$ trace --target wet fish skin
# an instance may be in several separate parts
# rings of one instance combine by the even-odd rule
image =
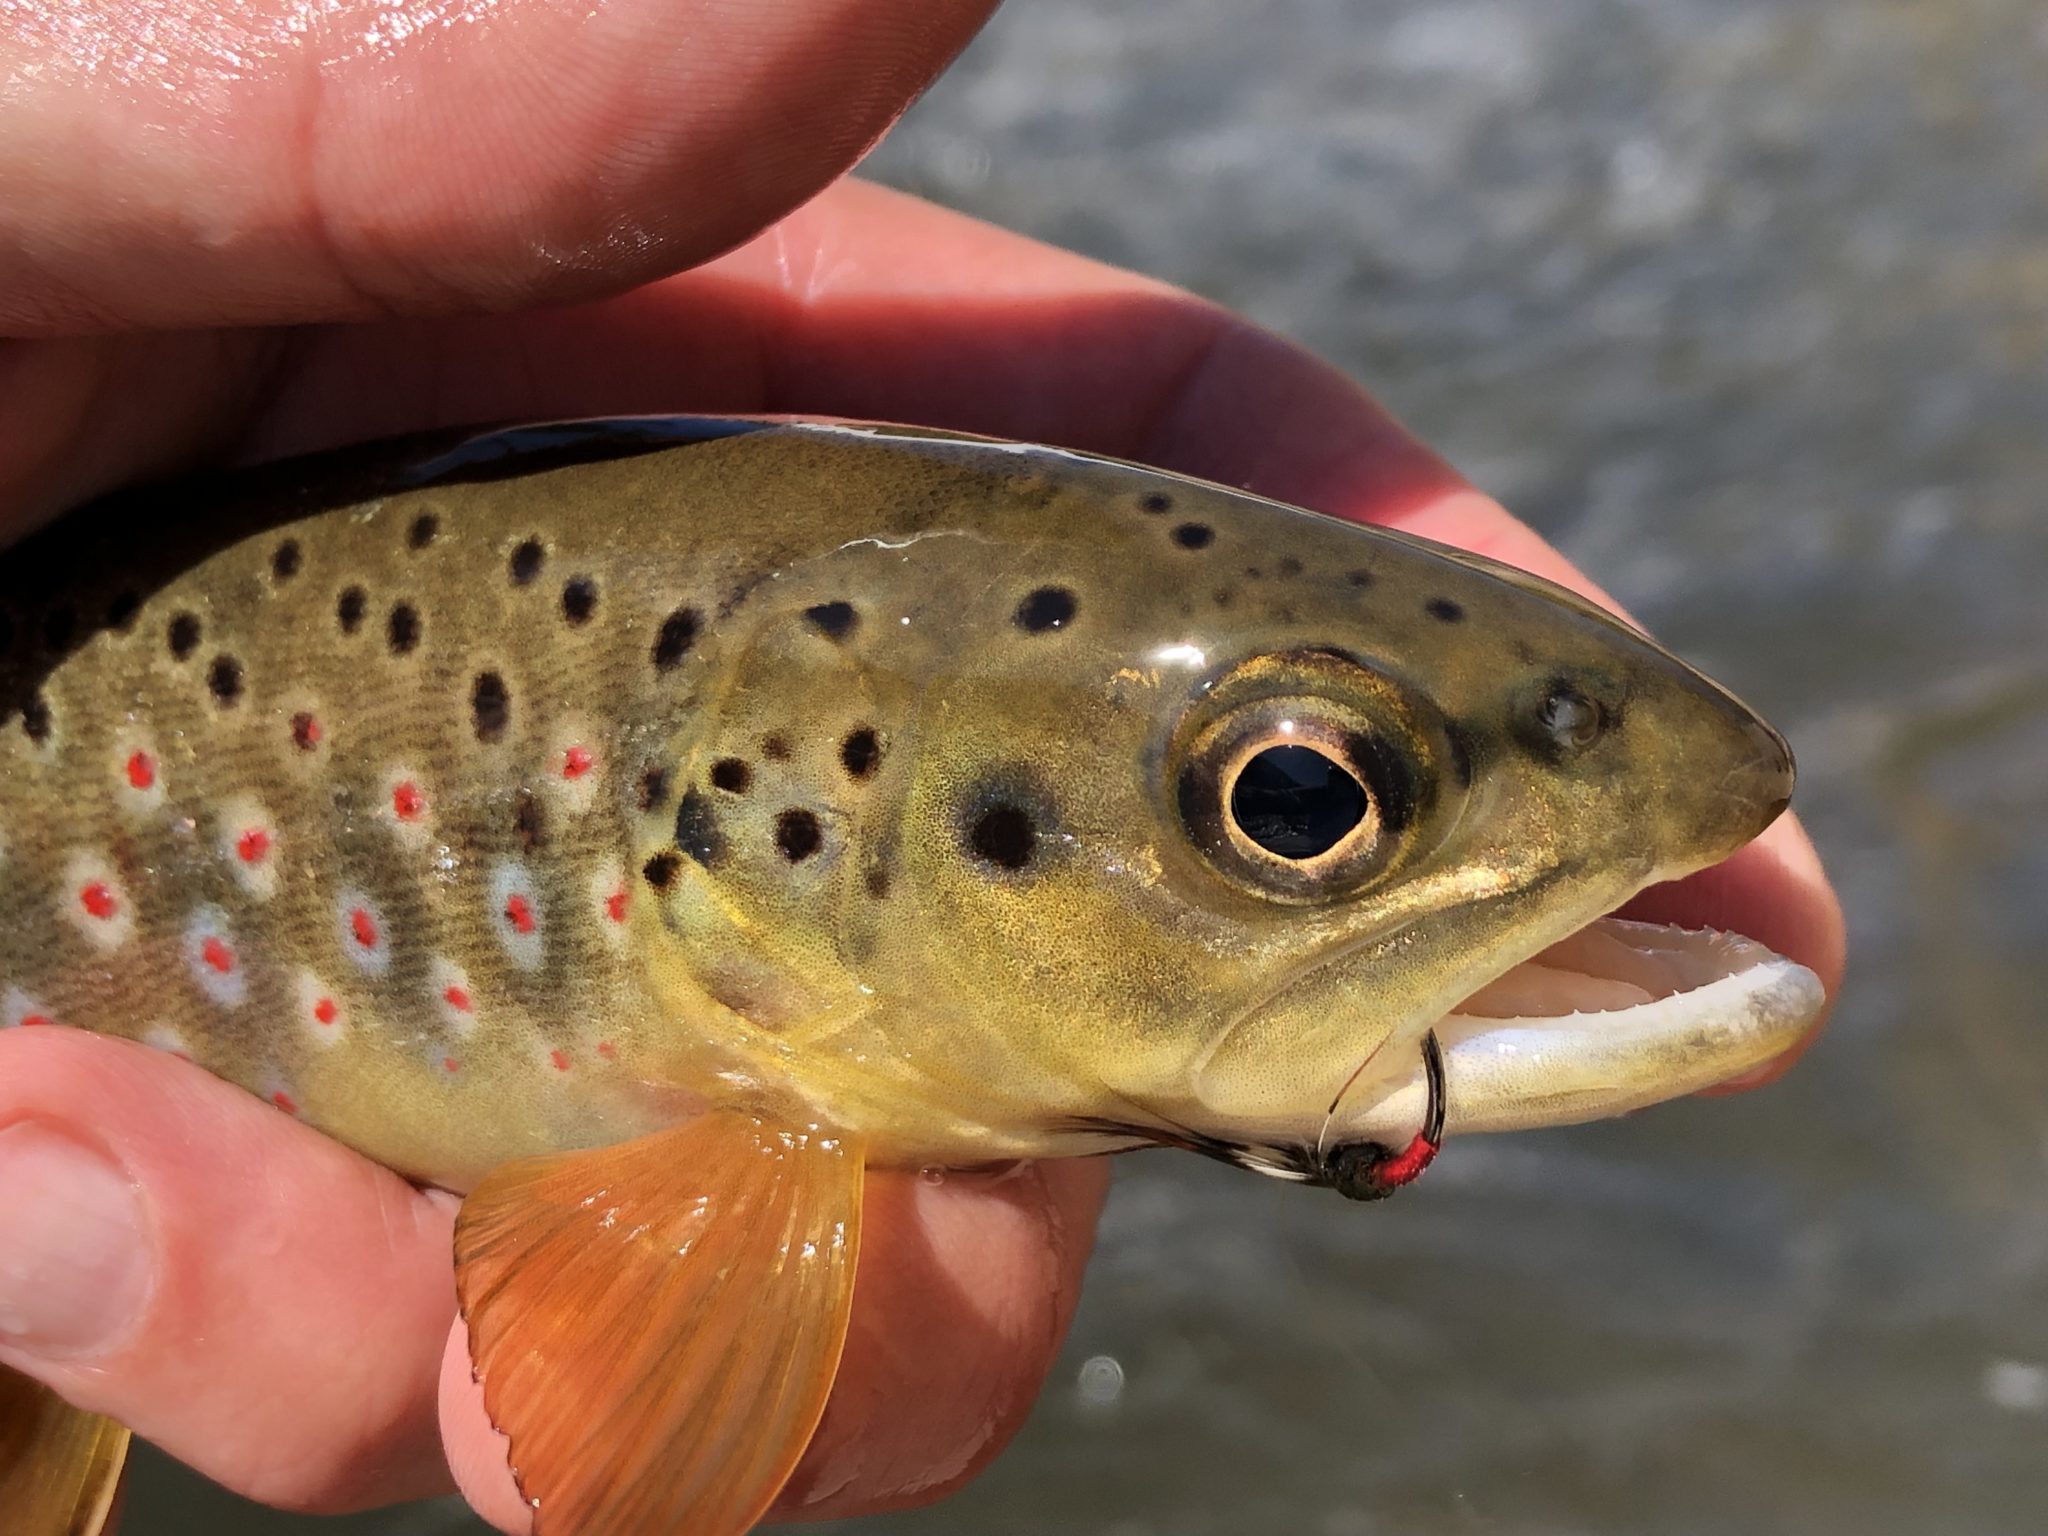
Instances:
[[[1790,793],[1790,755],[1749,711],[1626,626],[1545,584],[1456,553],[1158,473],[1052,451],[840,426],[647,422],[558,428],[303,461],[220,485],[146,491],[67,521],[9,556],[0,595],[9,623],[0,765],[5,1023],[47,1018],[173,1048],[410,1176],[460,1189],[509,1156],[627,1139],[734,1096],[792,1107],[867,1137],[879,1160],[925,1163],[1092,1150],[1158,1132],[1299,1148],[1372,1049],[1646,884],[1719,860],[1761,830]],[[1362,859],[1332,875],[1253,871],[1213,825],[1217,742],[1293,712],[1342,750],[1361,750],[1381,835]],[[1021,863],[976,847],[991,815],[1027,829]],[[1583,750],[1544,723],[1561,707],[1595,720]]]

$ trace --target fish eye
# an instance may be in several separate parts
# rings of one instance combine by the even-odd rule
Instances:
[[[1289,743],[1269,746],[1255,752],[1240,768],[1229,795],[1230,814],[1238,829],[1253,843],[1277,857],[1297,861],[1313,859],[1330,852],[1366,819],[1370,804],[1367,791],[1355,775],[1335,759],[1314,747]]]
[[[1162,784],[1188,846],[1212,872],[1247,896],[1297,905],[1318,905],[1351,899],[1409,860],[1439,825],[1445,796],[1459,793],[1439,766],[1444,735],[1428,705],[1386,674],[1348,654],[1321,647],[1249,656],[1200,688],[1178,720],[1165,750]]]

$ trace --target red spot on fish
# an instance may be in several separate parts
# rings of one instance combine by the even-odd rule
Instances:
[[[157,771],[156,762],[148,752],[138,750],[130,755],[125,766],[126,777],[130,786],[137,791],[146,791],[155,785]]]
[[[517,933],[524,935],[533,933],[537,924],[529,899],[523,894],[515,893],[508,898],[503,915]]]
[[[104,882],[94,881],[81,888],[79,899],[84,910],[95,919],[106,920],[113,918],[118,910],[118,902],[111,889]]]
[[[303,751],[311,751],[319,745],[324,733],[323,728],[316,716],[309,712],[299,712],[293,716],[291,723],[292,738],[296,747]]]
[[[374,949],[379,941],[379,933],[375,920],[367,910],[357,906],[350,913],[349,920],[351,933],[356,942],[365,949]]]
[[[40,1013],[31,1013],[24,1016],[20,1021],[21,1027],[50,1027],[54,1024],[52,1018]]]
[[[312,1010],[314,1019],[320,1024],[330,1026],[336,1022],[339,1016],[338,1006],[332,998],[323,996],[316,1001]]]
[[[402,821],[410,822],[415,821],[423,814],[426,806],[426,797],[412,781],[406,780],[395,786],[392,792],[393,813]]]
[[[203,940],[201,947],[201,958],[208,967],[221,974],[228,974],[234,970],[235,958],[232,948],[218,937],[210,936]]]
[[[454,1009],[465,1014],[473,1012],[473,1000],[468,991],[459,986],[451,985],[444,990],[443,997],[447,1004]]]
[[[459,1072],[461,1065],[459,1059],[452,1057],[444,1057],[442,1063],[444,1070],[452,1074]]]
[[[254,864],[261,862],[269,852],[271,845],[271,835],[263,828],[252,828],[242,833],[237,843],[237,855],[245,863]]]
[[[293,1098],[285,1090],[278,1090],[271,1095],[271,1102],[278,1108],[288,1114],[296,1116],[299,1111],[298,1106]]]
[[[609,1041],[601,1041],[596,1047],[597,1054],[607,1060],[615,1060],[617,1055],[616,1045]]]
[[[570,1061],[566,1053],[559,1049],[550,1051],[550,1060],[556,1071],[565,1072],[569,1069]]]
[[[606,897],[605,908],[609,920],[615,923],[622,923],[626,920],[630,897],[629,891],[623,888]]]
[[[572,780],[580,778],[590,770],[594,762],[593,754],[583,745],[572,745],[565,751],[562,772],[563,779]]]

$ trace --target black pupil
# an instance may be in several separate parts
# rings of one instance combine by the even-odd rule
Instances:
[[[1231,815],[1245,835],[1267,851],[1288,859],[1311,859],[1332,849],[1365,818],[1368,795],[1357,779],[1330,758],[1306,746],[1282,745],[1263,749],[1246,763],[1231,792]]]

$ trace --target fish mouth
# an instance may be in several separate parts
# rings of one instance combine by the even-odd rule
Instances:
[[[1819,1020],[1826,991],[1813,971],[1740,934],[1639,922],[1610,916],[1595,921],[1492,979],[1431,1025],[1445,1058],[1445,1125],[1450,1134],[1558,1126],[1612,1116],[1725,1083],[1782,1056]],[[1341,1094],[1321,1139],[1324,1147],[1365,1141],[1400,1147],[1423,1124],[1429,1108],[1418,1030],[1413,1052],[1383,1046]]]

